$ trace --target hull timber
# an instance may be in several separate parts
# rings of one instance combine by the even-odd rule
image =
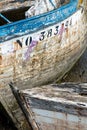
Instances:
[[[29,33],[25,31],[27,26],[32,32],[32,28],[31,24],[27,24],[29,19],[22,22],[21,23],[19,22],[8,24],[4,26],[6,28],[3,28],[3,26],[0,27],[0,101],[16,125],[19,130],[27,130],[29,129],[26,121],[16,101],[13,96],[8,84],[10,81],[15,83],[20,89],[23,89],[43,84],[45,84],[52,81],[56,79],[61,79],[64,74],[71,69],[71,68],[76,62],[82,54],[84,51],[87,45],[86,46],[87,29],[86,31],[87,25],[87,15],[86,11],[87,1],[85,0],[82,6],[82,7],[77,10],[75,9],[77,8],[72,8],[67,12],[69,13],[73,11],[72,15],[67,16],[67,18],[64,17],[64,12],[60,13],[63,15],[55,15],[55,17],[50,17],[48,16],[44,18],[41,16],[39,21],[44,20],[42,19],[46,20],[46,21],[42,22],[42,24],[38,24],[37,22],[33,21],[34,28],[34,32]],[[46,22],[48,19],[50,25],[46,24],[45,27],[44,27],[40,28],[41,25],[42,27]],[[49,18],[55,18],[54,23],[50,24],[51,19]],[[33,37],[34,39],[33,43],[29,46],[32,40]],[[41,39],[39,42],[38,39],[39,35]],[[37,27],[41,29],[36,31]],[[55,20],[61,20],[56,22],[55,24]],[[62,20],[58,19],[61,18],[58,16],[61,16]],[[54,14],[57,12],[55,9]],[[20,36],[19,33],[19,27],[20,29]],[[23,33],[23,32],[21,32],[23,28],[24,34]],[[35,20],[31,18],[31,20],[29,21]],[[45,34],[44,36],[44,32],[45,30]],[[52,11],[51,14],[52,16]],[[46,15],[45,13],[44,16]]]
[[[82,84],[78,84],[62,83],[64,84],[56,85],[51,85],[39,87],[34,88],[26,90],[20,91],[19,93],[22,104],[24,104],[25,109],[28,117],[30,116],[31,120],[32,120],[33,130],[66,130],[64,129],[71,130],[87,130],[87,83]]]
[[[75,13],[71,16],[63,21],[54,25],[52,25],[37,32],[35,32],[31,34],[27,34],[23,36],[19,36],[19,37],[14,36],[13,40],[11,36],[6,36],[7,41],[4,42],[2,37],[1,40],[3,41],[0,44],[1,51],[0,60],[1,67],[0,72],[0,82],[7,82],[11,81],[19,84],[25,82],[23,81],[28,81],[32,86],[37,85],[45,84],[49,82],[52,82],[55,78],[59,79],[67,72],[71,69],[71,68],[76,62],[82,54],[86,48],[86,44],[85,40],[86,36],[86,32],[85,27],[86,29],[86,23],[84,26],[84,12],[82,12],[82,8]],[[3,32],[4,32],[3,28],[1,28]]]

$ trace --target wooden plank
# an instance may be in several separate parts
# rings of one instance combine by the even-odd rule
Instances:
[[[56,85],[49,85],[38,88],[40,87],[38,87],[27,90],[22,91],[23,94],[24,92],[24,97],[27,105],[29,106],[29,104],[32,108],[36,108],[46,110],[44,109],[57,112],[63,112],[75,115],[83,116],[87,116],[87,98],[85,94],[83,93],[83,95],[80,93],[85,91],[87,90],[87,84],[83,85],[79,84],[68,84],[64,83],[66,84]]]

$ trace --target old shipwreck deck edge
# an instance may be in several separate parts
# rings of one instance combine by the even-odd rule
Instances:
[[[15,88],[13,88],[16,94],[17,92],[18,94],[18,98],[20,98],[20,104],[25,107],[24,111],[26,112],[27,118],[28,121],[32,121],[29,123],[31,123],[33,130],[45,130],[43,129],[48,130],[53,129],[51,130],[56,130],[60,129],[65,130],[65,128],[69,129],[70,130],[74,129],[77,130],[82,130],[80,129],[86,130],[87,126],[86,122],[87,120],[87,83],[80,84],[72,83],[62,83],[64,84],[46,85],[41,87],[37,87],[29,89],[18,91],[15,90]]]

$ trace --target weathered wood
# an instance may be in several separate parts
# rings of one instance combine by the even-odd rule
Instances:
[[[25,93],[25,98],[27,102],[27,106],[28,105],[28,101],[30,101],[30,103],[33,108],[44,109],[50,110],[52,111],[56,111],[67,112],[67,113],[75,115],[79,113],[79,115],[83,116],[87,116],[87,98],[85,93],[83,93],[87,91],[87,84],[61,84],[59,85],[52,85],[35,88],[30,89],[28,90],[24,90],[23,93]],[[29,95],[29,99],[28,97]],[[50,105],[47,105],[48,104]]]
[[[30,128],[28,124],[25,119],[25,118],[20,108],[19,107],[19,106],[16,101],[14,97],[8,84],[4,83],[1,87],[1,83],[0,86],[0,101],[3,106],[9,115],[15,125],[18,129],[19,130],[26,130],[24,129],[29,130],[30,130]]]
[[[48,83],[53,81],[57,79],[61,79],[65,74],[65,73],[69,71],[83,53],[86,48],[87,44],[86,45],[87,33],[87,15],[85,6],[86,6],[87,1],[85,0],[83,4],[83,8],[81,7],[71,16],[61,22],[54,25],[50,26],[46,28],[43,27],[43,29],[36,32],[28,35],[28,33],[25,37],[16,38],[16,37],[12,40],[10,39],[2,43],[0,43],[0,101],[7,111],[14,122],[17,126],[19,130],[23,130],[28,129],[27,124],[24,117],[15,100],[8,85],[10,81],[15,82],[19,89],[23,89],[39,85]],[[32,35],[35,39],[37,35],[42,37],[43,39],[43,31],[47,32],[46,33],[45,38],[43,41],[38,41],[38,43],[34,44],[35,46],[30,48],[29,43],[31,40]],[[26,60],[23,59],[26,53],[27,57]],[[25,46],[22,45],[20,41],[22,41],[22,39]],[[64,30],[61,30],[62,25],[64,25]],[[51,36],[51,28],[53,32]],[[61,32],[59,33],[61,34],[57,34],[57,31]],[[2,45],[4,45],[3,48],[2,47],[1,49]],[[59,30],[56,29],[59,27]],[[7,5],[6,3],[6,7],[8,7]],[[22,2],[19,3],[23,4]]]
[[[19,105],[19,106],[21,109],[28,122],[28,123],[32,130],[33,129],[38,130],[38,127],[34,121],[34,119],[32,117],[30,112],[28,113],[25,108],[23,103],[21,101],[19,91],[17,88],[14,88],[12,83],[9,84],[13,94],[14,94],[15,97]]]
[[[13,43],[15,47],[14,49],[18,49],[8,54],[8,56],[3,54],[2,56],[1,54],[1,63],[0,68],[1,66],[0,73],[0,82],[6,81],[7,82],[11,81],[16,83],[19,86],[21,86],[21,84],[30,84],[31,86],[40,85],[45,83],[51,82],[55,79],[61,79],[66,72],[70,70],[72,66],[73,66],[84,51],[86,47],[86,29],[85,31],[86,26],[86,22],[84,13],[85,12],[81,13],[82,9],[81,9],[78,11],[72,16],[66,20],[63,21],[65,25],[68,20],[69,23],[72,19],[72,24],[74,25],[69,25],[69,27],[64,31],[62,35],[62,40],[58,35],[47,38],[45,39],[47,40],[39,41],[38,43],[33,49],[32,47],[33,51],[30,53],[30,57],[28,60],[24,61],[23,59],[23,55],[25,55],[25,53],[23,53],[24,48],[28,56],[29,55],[29,51],[28,53],[29,47],[21,48],[19,44],[15,43]],[[49,28],[47,28],[46,30],[45,28],[46,33],[48,33]],[[56,29],[53,25],[52,28],[53,30]],[[59,26],[61,27],[62,26],[58,24],[58,26]],[[77,19],[75,18],[80,17]],[[8,43],[4,44],[7,45]],[[0,46],[2,46],[1,43]],[[85,25],[84,23],[85,21]],[[82,25],[83,23],[83,27]]]
[[[40,127],[41,130],[48,130],[52,129],[54,130],[58,130],[60,129],[65,130],[66,128],[70,130],[74,129],[77,130],[82,130],[80,129],[86,130],[87,126],[86,121],[87,123],[87,97],[85,94],[81,94],[82,91],[87,91],[87,83],[82,84],[62,83],[64,84],[54,85],[50,85],[28,89],[24,90],[19,92],[21,96],[20,95],[21,102],[25,104],[25,108],[27,111],[27,112],[31,111],[32,112],[32,116]],[[65,124],[62,124],[63,123]]]

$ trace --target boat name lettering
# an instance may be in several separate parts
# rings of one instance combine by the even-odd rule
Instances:
[[[68,25],[71,25],[71,20],[69,21],[64,22],[66,23],[61,23],[61,24],[54,26],[56,27],[53,26],[52,28],[42,31],[40,34],[36,35],[35,35],[24,37],[24,39],[19,39],[21,40],[17,39],[16,41],[20,46],[21,47],[28,46],[33,43],[31,42],[33,41],[39,41],[37,42],[42,41],[47,38],[51,37],[55,35],[62,35],[65,29],[68,28]]]

